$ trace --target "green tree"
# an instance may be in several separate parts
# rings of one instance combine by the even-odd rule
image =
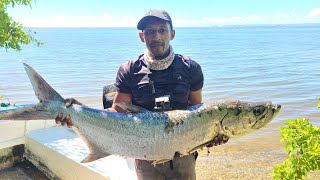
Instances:
[[[35,37],[31,36],[37,33],[32,31],[23,27],[20,23],[15,21],[8,15],[7,10],[8,7],[14,7],[17,5],[21,5],[30,6],[31,9],[31,1],[33,0],[0,0],[0,48],[4,47],[6,50],[9,49],[21,50],[21,45],[24,44],[26,45],[32,42],[34,42],[39,46],[43,44],[43,42],[41,42],[34,38]]]
[[[5,107],[14,105],[13,106],[15,105],[13,104],[11,104],[9,99],[5,96],[0,94],[0,107]],[[3,101],[3,99],[6,99],[7,102]]]
[[[0,0],[0,48],[5,48],[6,50],[11,49],[17,50],[17,51],[21,50],[21,45],[24,44],[26,45],[32,42],[34,42],[39,46],[43,44],[43,42],[41,42],[34,38],[35,37],[31,36],[37,33],[30,30],[25,28],[19,23],[15,21],[8,15],[7,10],[8,7],[13,7],[13,8],[17,5],[21,5],[30,6],[31,9],[31,4],[32,0]],[[13,105],[15,105],[10,103],[9,99],[5,96],[0,94],[0,107],[4,107]],[[7,99],[7,102],[4,102],[3,99]]]

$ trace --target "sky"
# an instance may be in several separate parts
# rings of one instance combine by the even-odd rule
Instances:
[[[289,24],[312,23],[320,23],[320,0],[191,0],[160,0],[156,1],[148,0],[37,0],[32,2],[32,9],[28,6],[17,6],[7,9],[8,13],[15,20],[27,27],[135,27],[140,18],[150,9],[164,9],[169,13],[173,21],[173,27],[206,27],[230,25],[248,25],[271,24]]]

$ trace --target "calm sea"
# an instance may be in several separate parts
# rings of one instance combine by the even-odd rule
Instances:
[[[204,101],[212,101],[220,99],[232,99],[250,101],[271,101],[282,105],[282,110],[275,121],[282,122],[287,118],[306,117],[316,124],[320,124],[320,110],[316,108],[320,92],[320,25],[303,25],[293,26],[267,26],[204,28],[176,28],[176,38],[172,41],[174,52],[188,56],[199,63],[202,67],[205,78],[203,92]],[[35,96],[30,83],[22,66],[21,61],[28,63],[32,66],[64,97],[74,97],[88,105],[97,108],[102,108],[102,87],[113,82],[118,68],[125,61],[136,58],[143,53],[144,45],[138,38],[138,31],[133,28],[41,28],[35,29],[37,38],[46,43],[41,48],[33,45],[25,46],[21,52],[0,50],[0,94],[4,94],[13,102],[19,104],[26,104],[39,102]]]

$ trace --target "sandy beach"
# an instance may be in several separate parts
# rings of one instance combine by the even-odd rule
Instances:
[[[205,149],[200,152],[196,167],[197,179],[202,180],[222,180],[237,179],[246,180],[251,179],[255,180],[260,179],[266,180],[267,179],[272,179],[273,169],[275,165],[283,162],[288,157],[284,149],[284,143],[280,142],[281,136],[279,132],[279,127],[284,125],[281,123],[271,123],[266,127],[261,129],[246,136],[236,139],[231,139],[224,145],[214,147],[210,149],[210,153],[208,156]],[[316,173],[311,173],[315,176],[309,179],[320,179],[320,172]]]

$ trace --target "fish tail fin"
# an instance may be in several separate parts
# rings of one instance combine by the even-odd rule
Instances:
[[[24,67],[33,87],[35,94],[39,100],[40,101],[38,104],[34,105],[27,106],[9,110],[4,110],[0,112],[0,120],[27,120],[52,119],[51,115],[43,105],[50,101],[57,101],[64,102],[64,98],[62,98],[60,94],[59,94],[40,76],[32,67],[25,63],[23,63]]]
[[[32,67],[25,63],[23,63],[23,65],[30,80],[34,90],[35,94],[41,103],[43,102],[54,101],[60,101],[64,102],[64,98],[59,94],[42,78]]]

